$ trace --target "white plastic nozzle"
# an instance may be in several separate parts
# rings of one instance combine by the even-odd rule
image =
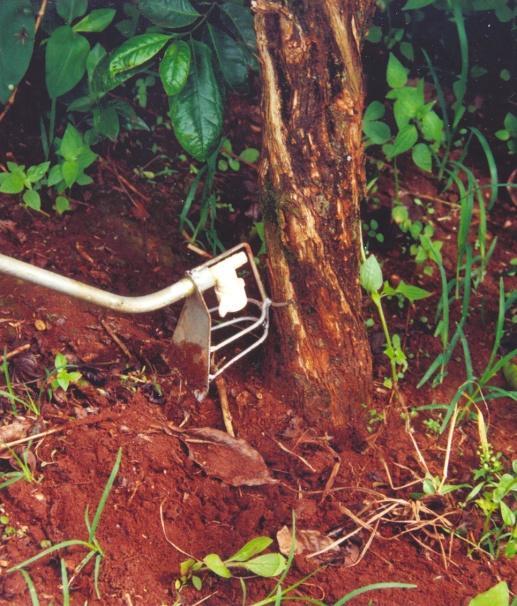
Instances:
[[[237,275],[236,270],[247,263],[247,255],[243,252],[239,252],[224,260],[210,268],[215,284],[215,291],[219,304],[218,310],[220,317],[225,317],[228,312],[236,312],[244,308],[247,304],[247,297],[245,287],[245,281]]]

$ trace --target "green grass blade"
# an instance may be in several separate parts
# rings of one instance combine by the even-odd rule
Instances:
[[[9,568],[6,572],[6,574],[9,574],[27,567],[45,557],[62,549],[73,546],[82,546],[91,549],[91,545],[85,541],[72,539],[73,540],[67,540],[47,548],[30,558],[13,567]]]
[[[490,175],[490,191],[491,191],[488,209],[491,210],[497,198],[498,180],[498,171],[496,162],[489,144],[485,136],[475,127],[471,127],[470,130],[478,140],[486,157]]]
[[[445,99],[445,95],[433,63],[432,62],[429,55],[426,50],[422,49],[422,51],[434,84],[444,124],[444,130],[447,142],[451,144],[451,134],[449,124],[448,108]]]
[[[460,328],[460,340],[463,348],[465,365],[467,380],[469,383],[473,383],[474,377],[472,362],[469,345],[462,328]]]
[[[96,595],[99,600],[101,599],[100,589],[99,588],[100,568],[102,559],[102,555],[98,554],[95,559],[94,570],[94,586]]]
[[[362,594],[373,590],[384,589],[410,589],[418,587],[414,584],[403,583],[397,582],[380,582],[378,583],[370,584],[359,588],[352,591],[342,598],[336,602],[335,602],[334,606],[342,606],[347,603],[354,598]]]
[[[90,529],[89,536],[90,542],[93,542],[94,537],[100,521],[101,516],[112,488],[121,463],[122,455],[122,448],[119,448],[117,454],[115,462],[98,504]]]
[[[62,558],[60,559],[61,575],[62,588],[63,598],[63,606],[70,606],[70,599],[69,584],[68,575],[66,567],[66,561]]]
[[[38,595],[32,579],[27,571],[22,569],[20,571],[24,579],[28,589],[31,600],[32,606],[40,606]]]

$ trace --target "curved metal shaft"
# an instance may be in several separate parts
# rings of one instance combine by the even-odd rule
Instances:
[[[95,304],[121,312],[134,313],[146,313],[162,308],[186,298],[194,292],[196,287],[191,279],[186,277],[171,285],[157,292],[142,296],[123,296],[108,292],[85,284],[75,280],[15,259],[5,255],[0,254],[0,272],[25,280]]]

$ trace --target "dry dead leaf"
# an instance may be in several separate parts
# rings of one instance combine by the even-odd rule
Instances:
[[[335,540],[317,530],[296,530],[296,543],[295,554],[299,555],[312,553],[324,549],[333,543]],[[283,526],[277,533],[276,537],[279,547],[280,552],[286,556],[290,553],[292,542],[292,531],[287,526]],[[326,559],[334,557],[341,551],[338,546],[331,548],[326,554]]]
[[[187,445],[191,457],[197,464],[201,466],[208,475],[216,477],[233,486],[239,486],[243,485],[252,486],[277,483],[271,475],[261,455],[244,440],[232,437],[222,431],[211,428],[196,428],[186,431],[181,437]]]
[[[0,444],[7,443],[26,437],[28,433],[31,426],[31,422],[23,418],[19,417],[17,420],[7,425],[0,426]]]

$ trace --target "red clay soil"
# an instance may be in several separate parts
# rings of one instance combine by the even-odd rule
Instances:
[[[370,425],[371,433],[366,451],[359,453],[308,426],[281,384],[262,377],[260,357],[246,359],[226,374],[226,386],[236,434],[261,454],[275,483],[233,487],[193,460],[176,427],[224,429],[218,395],[214,389],[201,404],[190,394],[169,345],[180,307],[136,317],[118,315],[6,277],[0,277],[0,346],[8,352],[26,344],[30,347],[10,360],[9,369],[16,384],[44,377],[58,351],[79,367],[85,381],[44,401],[40,417],[30,419],[32,433],[60,427],[60,431],[32,443],[37,483],[19,481],[0,491],[1,515],[9,517],[0,542],[0,605],[25,606],[31,603],[22,575],[5,573],[8,568],[38,553],[45,544],[88,537],[83,520],[86,507],[92,516],[120,447],[123,461],[96,534],[105,553],[100,576],[101,600],[95,596],[91,563],[72,583],[72,604],[139,606],[172,606],[177,598],[174,588],[180,562],[186,558],[172,544],[199,558],[213,551],[227,558],[248,540],[259,535],[274,536],[296,514],[297,527],[340,538],[370,519],[381,499],[400,499],[399,506],[347,539],[325,564],[298,555],[288,577],[291,582],[321,567],[304,587],[305,594],[331,604],[344,594],[366,584],[387,581],[414,583],[417,588],[368,593],[354,600],[353,604],[436,606],[466,605],[472,596],[503,579],[517,592],[517,575],[510,559],[493,561],[478,552],[469,556],[466,543],[426,524],[410,533],[407,521],[449,512],[451,525],[468,533],[479,531],[480,518],[457,508],[447,497],[409,498],[422,484],[397,489],[425,473],[401,418],[407,407],[448,401],[463,378],[460,362],[453,362],[446,384],[435,391],[414,387],[438,345],[419,317],[432,314],[437,296],[400,318],[395,304],[389,319],[405,337],[407,351],[414,355],[400,402],[381,386],[386,364],[372,333],[378,379],[373,407],[386,418]],[[87,200],[64,218],[39,216],[22,210],[9,196],[0,197],[0,252],[124,294],[144,294],[168,284],[205,259],[187,251],[178,231],[177,210],[170,202],[170,187],[156,187],[134,179],[139,195],[124,193],[115,175],[121,164],[100,172]],[[491,279],[480,291],[469,334],[476,368],[481,368],[490,351],[498,277],[511,256],[511,236],[502,226]],[[241,604],[240,582],[205,575],[202,592],[186,588],[175,603],[192,606],[208,595],[205,605],[230,606]],[[489,404],[491,442],[509,460],[515,457],[515,403],[501,400]],[[469,481],[478,443],[473,423],[465,423],[454,434],[449,481]],[[54,554],[29,568],[42,605],[61,604],[59,557]],[[419,416],[414,436],[432,473],[441,473],[447,437],[428,436]],[[392,246],[385,268],[410,282],[413,263],[398,258],[398,245]],[[249,580],[249,604],[264,597],[273,585],[271,581]],[[70,575],[86,552],[78,547],[63,552]],[[13,421],[6,398],[1,400],[5,424]],[[424,285],[438,291],[437,275]],[[0,467],[7,472],[10,464],[3,460]]]

